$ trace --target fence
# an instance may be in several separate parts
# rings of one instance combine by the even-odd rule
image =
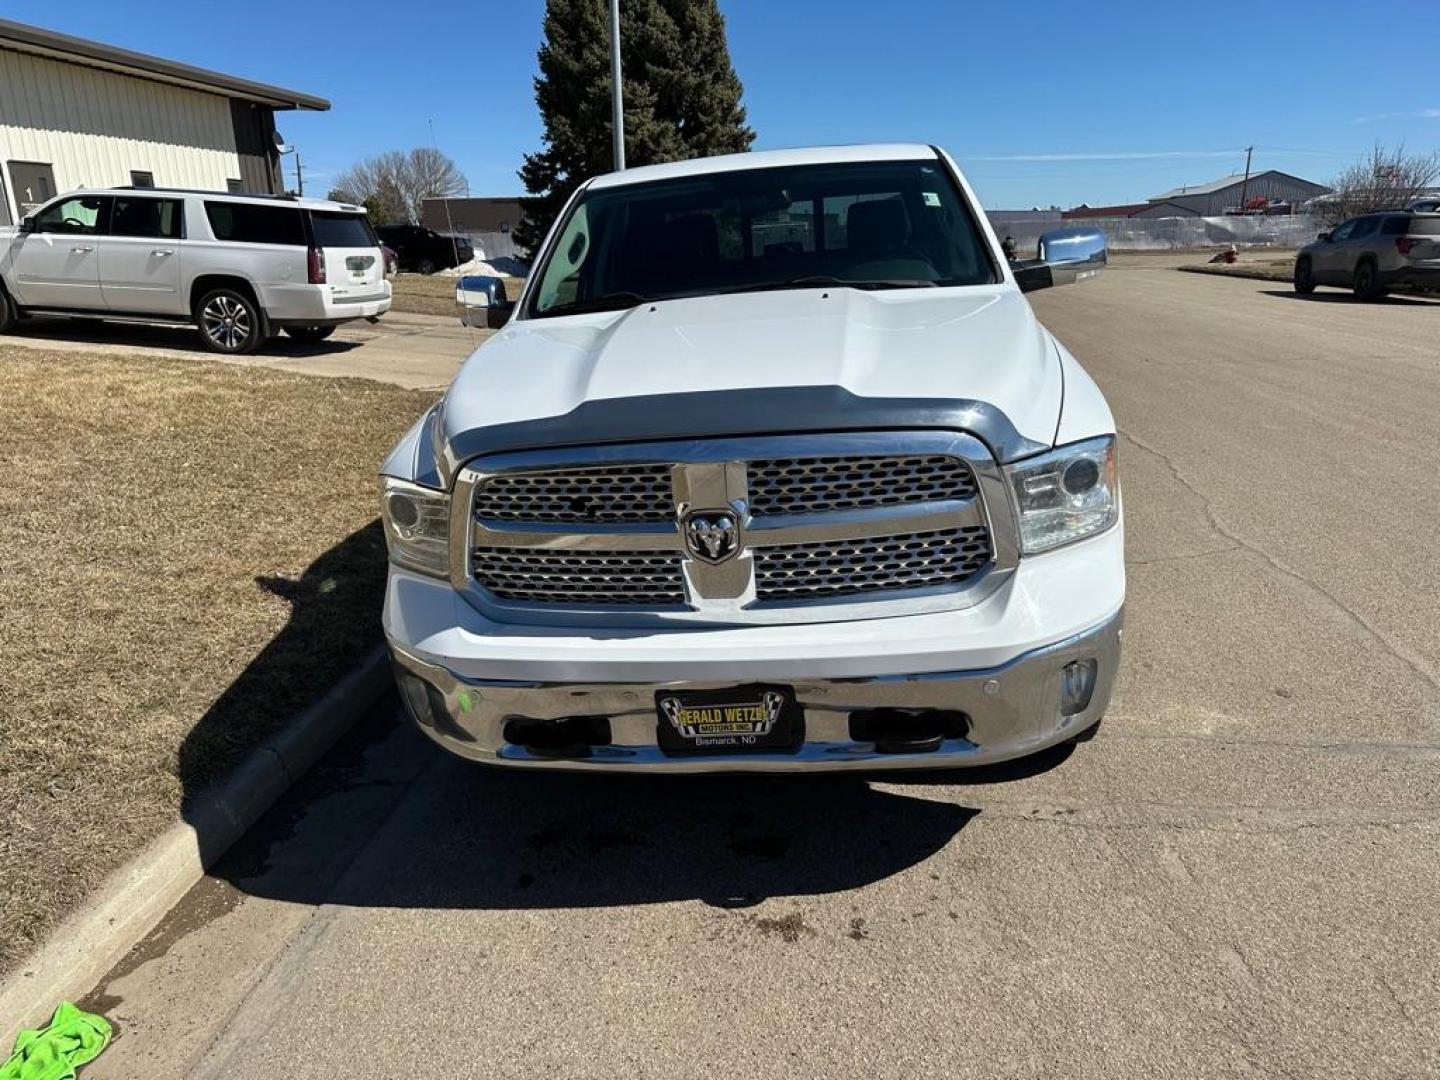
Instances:
[[[1097,229],[1105,232],[1109,248],[1116,251],[1154,251],[1236,246],[1241,248],[1258,247],[1297,248],[1314,240],[1323,227],[1314,216],[1303,215],[1146,218],[1099,218],[1062,221],[1006,222],[995,226],[1000,237],[1013,236],[1023,258],[1033,253],[1040,234],[1059,228],[1075,227]]]

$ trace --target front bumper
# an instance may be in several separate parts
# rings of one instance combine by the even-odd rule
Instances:
[[[553,683],[459,677],[445,667],[419,658],[391,641],[391,650],[407,709],[425,733],[446,749],[471,760],[513,766],[576,770],[692,772],[805,771],[965,767],[993,763],[1033,753],[1072,738],[1097,723],[1108,705],[1119,660],[1124,612],[1117,611],[1102,623],[1057,642],[1029,651],[999,666],[977,670],[792,680],[796,699],[804,714],[804,740],[795,751],[721,754],[698,757],[665,755],[657,744],[656,690],[705,690],[734,685],[733,681],[614,683]],[[965,732],[923,752],[882,752],[876,743],[852,738],[851,715],[876,710],[964,713]],[[557,720],[572,717],[605,718],[611,741],[564,756],[535,752],[505,739],[509,720]],[[1062,709],[1062,671],[1069,663],[1095,661],[1095,680],[1087,702],[1067,716]]]

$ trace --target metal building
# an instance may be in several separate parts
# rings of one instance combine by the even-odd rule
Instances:
[[[5,20],[0,19],[0,225],[9,224],[56,193],[83,187],[138,185],[280,193],[283,189],[274,113],[278,110],[329,110],[328,100]]]
[[[1171,203],[1202,216],[1219,216],[1246,208],[1251,212],[1262,211],[1268,207],[1282,205],[1295,206],[1332,190],[1325,186],[1275,169],[1250,174],[1248,181],[1243,174],[1233,174],[1208,183],[1180,187],[1148,198],[1149,203]]]

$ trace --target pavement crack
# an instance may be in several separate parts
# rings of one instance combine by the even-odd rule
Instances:
[[[1121,431],[1120,437],[1135,447],[1147,453],[1163,464],[1178,483],[1200,502],[1207,522],[1215,533],[1259,557],[1274,570],[1309,588],[1357,626],[1385,652],[1403,665],[1432,690],[1440,692],[1440,676],[1425,659],[1389,638],[1361,614],[1319,583],[1286,564],[1259,544],[1233,531],[1221,522],[1208,497],[1184,476],[1171,457],[1129,433]]]
[[[1170,556],[1159,556],[1147,559],[1127,559],[1128,565],[1141,566],[1192,561],[1238,550],[1245,550],[1240,543],[1232,543],[1223,547],[1208,549],[1202,551]]]

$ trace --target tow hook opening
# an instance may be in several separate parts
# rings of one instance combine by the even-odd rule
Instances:
[[[921,753],[937,751],[946,739],[966,738],[969,728],[969,717],[964,712],[949,710],[885,708],[852,712],[849,718],[850,738],[857,742],[872,742],[879,753]]]
[[[549,757],[586,757],[590,752],[592,746],[609,744],[612,740],[609,718],[593,716],[577,716],[549,720],[525,718],[514,718],[505,723],[503,733],[505,741],[537,755]]]

